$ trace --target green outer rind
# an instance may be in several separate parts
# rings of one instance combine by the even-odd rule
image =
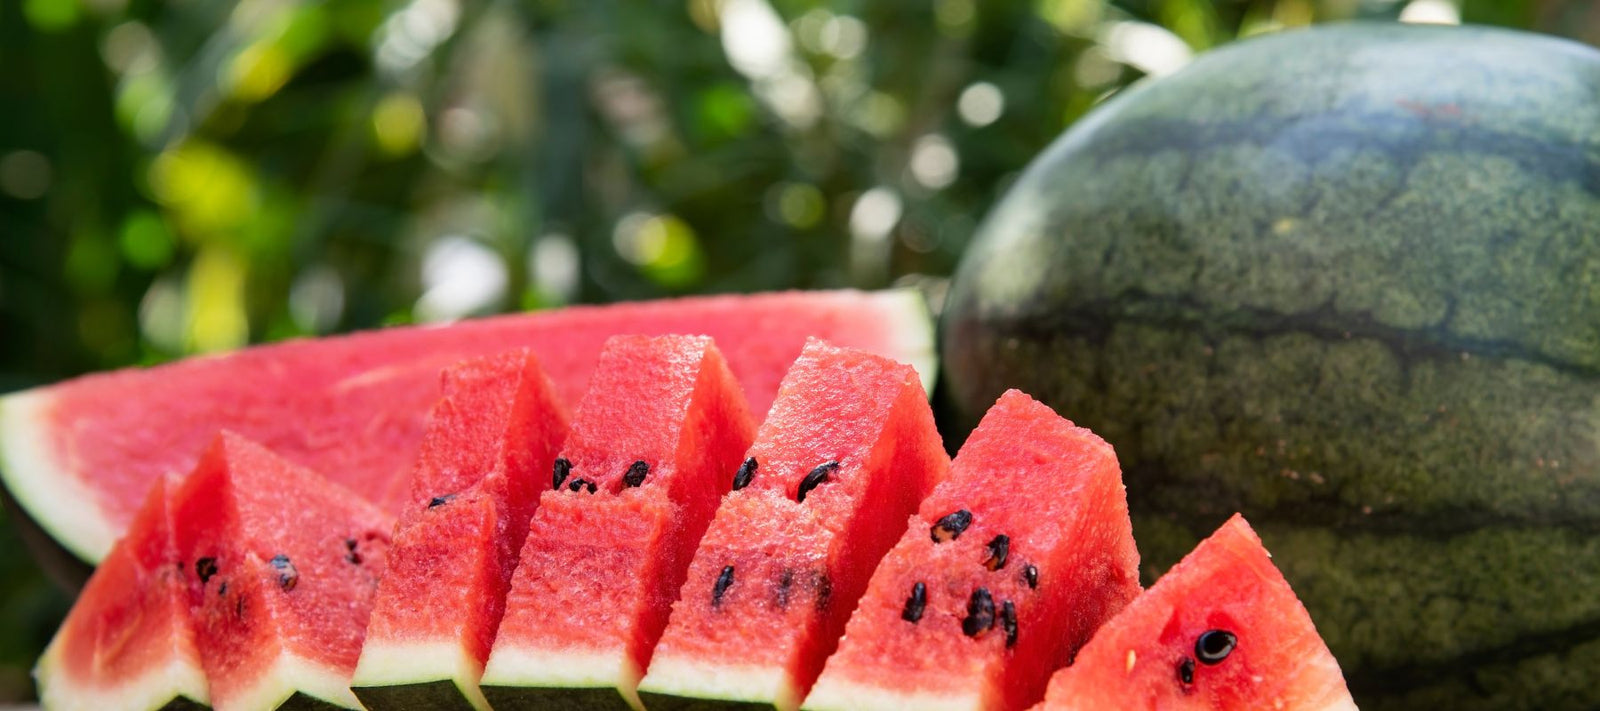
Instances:
[[[351,690],[365,707],[372,710],[387,709],[438,709],[442,711],[475,711],[475,707],[454,680],[443,679],[426,682],[381,686],[353,686]]]
[[[347,708],[301,692],[296,692],[277,707],[277,711],[348,711]]]
[[[486,686],[482,690],[491,707],[497,711],[633,711],[619,690],[610,687],[598,688],[558,688],[519,686]]]
[[[1363,708],[1574,709],[1600,707],[1600,601],[1592,592],[1600,578],[1600,359],[1600,138],[1599,53],[1571,42],[1487,29],[1352,25],[1256,39],[1205,56],[1179,74],[1130,89],[1081,122],[1042,157],[989,217],[953,284],[943,323],[946,397],[972,418],[1006,387],[1024,388],[1118,447],[1147,574],[1158,573],[1236,509],[1250,517],[1327,638]]]
[[[647,711],[754,711],[764,709],[771,710],[776,708],[774,704],[712,699],[690,698],[640,691],[640,697]]]

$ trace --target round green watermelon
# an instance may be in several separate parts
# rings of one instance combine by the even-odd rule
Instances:
[[[1568,41],[1485,28],[1352,24],[1254,38],[1208,54],[1174,75],[1142,83],[1106,101],[1044,152],[988,217],[952,284],[942,332],[946,396],[956,411],[975,416],[1008,386],[1025,389],[1114,444],[1123,462],[1136,533],[1152,579],[1236,510],[1251,518],[1324,634],[1363,709],[1593,709],[1600,703],[1600,510],[1600,52]]]

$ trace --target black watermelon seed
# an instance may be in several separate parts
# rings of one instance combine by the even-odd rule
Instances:
[[[431,509],[448,503],[456,498],[457,494],[445,494],[447,495],[438,496],[431,499],[427,507]]]
[[[1238,637],[1230,631],[1213,629],[1202,633],[1197,640],[1195,646],[1195,654],[1200,662],[1209,665],[1214,665],[1222,662],[1229,656],[1236,646]]]
[[[358,543],[356,539],[345,539],[345,546],[347,550],[345,558],[350,564],[359,565],[362,563],[362,558],[357,549]]]
[[[1018,633],[1016,610],[1013,602],[1007,600],[1002,605],[1000,612],[1000,620],[1005,636],[1005,646],[1010,649],[1016,645]]]
[[[971,513],[964,508],[945,516],[933,525],[930,530],[930,535],[935,544],[956,539],[971,525],[973,518]]]
[[[1177,671],[1180,682],[1185,686],[1193,684],[1195,669],[1195,661],[1185,655],[1179,663],[1177,667]]]
[[[816,573],[815,586],[817,596],[815,602],[815,609],[819,611],[825,611],[829,606],[831,602],[832,588],[831,580],[825,573]]]
[[[567,458],[557,458],[554,463],[552,480],[553,488],[558,490],[566,480],[571,471],[572,463]]]
[[[596,483],[592,481],[588,481],[586,484],[587,492],[590,494],[595,494],[597,491],[597,487]]]
[[[638,460],[631,464],[624,475],[624,481],[627,487],[640,487],[648,475],[649,471],[649,466],[644,460]]]
[[[1023,577],[1030,589],[1037,589],[1038,585],[1038,570],[1035,565],[1029,564],[1023,569]]]
[[[235,611],[236,617],[241,618],[244,616],[244,612],[246,601],[246,597],[242,595],[236,598]]]
[[[995,607],[992,597],[987,589],[980,587],[973,592],[969,600],[967,617],[962,620],[962,632],[969,637],[978,637],[992,629],[995,623]]]
[[[734,583],[734,566],[730,565],[724,567],[714,583],[712,594],[712,603],[713,607],[719,607],[725,594],[728,589]]]
[[[739,490],[744,488],[750,484],[757,470],[758,466],[757,460],[753,457],[746,459],[737,471],[733,481],[732,490]]]
[[[913,585],[911,593],[906,601],[901,615],[902,619],[909,622],[916,623],[922,618],[926,605],[926,585],[922,582],[918,582]]]
[[[279,573],[279,583],[281,588],[286,591],[294,590],[298,583],[298,571],[286,555],[278,554],[271,559],[270,563]]]
[[[998,534],[987,545],[989,556],[984,562],[985,567],[992,571],[1000,569],[1006,565],[1009,555],[1009,537],[1004,534]]]
[[[840,463],[836,460],[819,465],[809,472],[799,484],[796,498],[797,502],[803,503],[808,493],[819,485],[828,481],[831,474],[839,469]]]
[[[218,571],[215,558],[211,557],[202,557],[197,560],[195,565],[197,574],[203,586],[207,583],[211,577],[215,575]]]
[[[789,602],[790,593],[793,583],[793,570],[785,569],[780,576],[778,589],[776,593],[777,603],[780,609],[786,609]]]
[[[225,580],[219,584],[218,593],[219,597],[225,596],[227,592],[228,588],[228,581]]]
[[[573,492],[577,492],[586,489],[589,494],[596,494],[597,488],[595,482],[580,478],[573,478],[568,484],[568,489]]]

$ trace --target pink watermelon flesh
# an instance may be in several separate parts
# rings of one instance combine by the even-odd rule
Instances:
[[[347,686],[360,651],[375,586],[384,566],[392,518],[355,495],[237,435],[225,432],[204,452],[196,468],[173,495],[172,517],[179,560],[185,564],[193,630],[210,688],[211,704],[219,711],[269,709],[287,705],[360,708]]]
[[[1355,710],[1338,665],[1313,626],[1312,620],[1243,518],[1235,515],[1117,616],[1100,629],[1071,666],[1054,674],[1040,711],[1123,709],[1201,710],[1270,709],[1280,711]]]
[[[686,573],[691,556],[753,438],[755,424],[738,385],[717,348],[709,338],[676,336],[654,338],[627,336],[608,341],[588,391],[577,410],[571,434],[561,450],[560,470],[549,479],[528,532],[496,642],[483,677],[484,692],[495,708],[564,708],[582,698],[593,707],[636,705],[635,689]]]
[[[43,707],[65,711],[88,711],[202,708],[209,698],[202,666],[189,625],[186,568],[180,564],[172,536],[168,494],[170,485],[165,477],[156,480],[129,529],[92,576],[41,659],[35,672]]]
[[[549,471],[567,431],[566,415],[532,352],[521,350],[467,361],[444,371],[444,397],[433,409],[411,481],[409,499],[397,525],[384,576],[380,582],[361,657],[352,684],[356,694],[370,710],[419,705],[485,707],[476,683],[492,644],[519,547],[541,490],[539,482]]]
[[[1015,389],[1001,397],[970,436],[953,463],[949,477],[924,500],[901,539],[874,571],[869,589],[852,616],[844,638],[807,700],[804,708],[842,711],[903,708],[981,710],[1021,709],[1041,699],[1051,672],[1067,663],[1098,626],[1139,594],[1138,559],[1118,464],[1110,446],[1089,431],[1075,426]]]
[[[294,341],[152,368],[97,374],[0,399],[0,471],[10,492],[51,536],[84,559],[97,562],[126,527],[150,482],[163,473],[190,471],[198,454],[220,428],[235,431],[395,512],[430,409],[439,396],[437,372],[456,361],[527,346],[537,352],[562,401],[574,402],[582,395],[605,338],[619,333],[713,335],[757,413],[767,408],[785,370],[811,335],[920,364],[925,378],[933,375],[930,327],[920,296],[908,291],[888,292],[803,292],[711,297],[576,308],[463,322],[445,327],[398,328],[327,339]]]
[[[924,495],[947,473],[949,461],[942,447],[921,385],[912,367],[866,353],[812,341],[789,372],[748,456],[755,468],[748,485],[726,496],[701,544],[640,690],[649,709],[697,706],[690,698],[759,703],[794,709],[821,670],[878,560],[893,544]]]

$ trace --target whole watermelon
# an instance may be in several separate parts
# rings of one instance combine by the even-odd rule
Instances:
[[[1365,709],[1600,709],[1600,164],[1600,52],[1567,41],[1491,29],[1355,24],[1265,36],[1210,53],[1176,74],[1127,89],[1078,123],[1037,160],[987,219],[952,285],[942,336],[947,398],[970,417],[1010,386],[1027,390],[1113,443],[1121,458],[1149,579],[1238,509],[1254,523],[1312,613]]]

